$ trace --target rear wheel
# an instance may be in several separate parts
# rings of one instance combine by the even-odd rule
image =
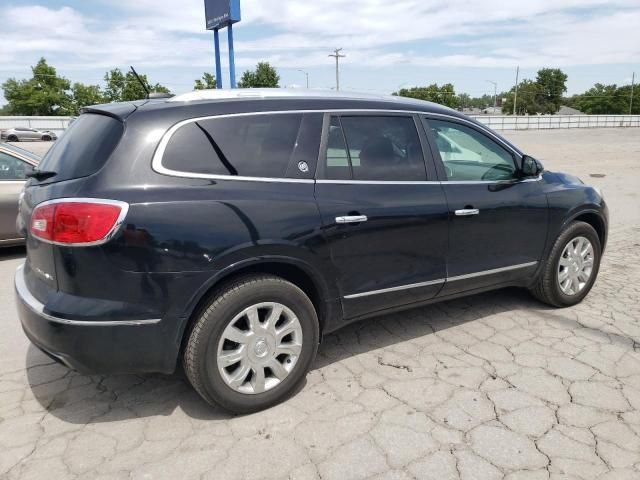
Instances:
[[[584,222],[572,222],[560,235],[554,244],[536,284],[532,289],[534,296],[545,303],[558,307],[565,307],[574,305],[582,301],[590,291],[596,279],[599,269],[601,257],[601,247],[599,237],[592,226]]]
[[[8,142],[18,142],[18,137],[15,135],[9,135],[7,139]]]
[[[189,334],[183,358],[185,372],[193,386],[208,403],[219,405],[236,413],[246,413],[263,409],[280,402],[292,394],[303,382],[317,351],[319,335],[318,319],[313,305],[305,293],[293,284],[278,277],[261,275],[241,278],[221,290],[196,320]]]
[[[46,141],[48,142],[52,140],[52,137],[49,135],[43,135],[42,137],[42,141]]]

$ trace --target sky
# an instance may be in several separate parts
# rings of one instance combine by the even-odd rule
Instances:
[[[327,55],[340,46],[347,57],[341,60],[341,89],[374,93],[391,93],[401,87],[453,82],[457,93],[465,92],[475,96],[493,93],[493,81],[498,83],[498,91],[511,89],[515,81],[516,66],[520,65],[520,78],[533,78],[541,67],[559,67],[568,74],[568,94],[579,93],[597,83],[629,84],[633,70],[640,77],[640,0],[315,0],[241,0],[242,21],[234,27],[237,76],[260,61],[267,61],[277,68],[282,86],[299,87],[306,85],[304,71],[309,73],[311,87],[328,89],[335,86],[335,60]],[[0,0],[0,83],[9,78],[29,78],[30,68],[41,56],[72,81],[101,85],[105,71],[117,67],[125,70],[131,65],[149,76],[151,83],[161,82],[177,94],[193,90],[193,81],[207,71],[214,72],[213,33],[205,30],[204,0]],[[223,55],[223,83],[228,86],[227,58]],[[222,36],[223,52],[226,56],[226,35]]]

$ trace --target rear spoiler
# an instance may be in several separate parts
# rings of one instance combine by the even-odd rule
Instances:
[[[100,114],[112,117],[120,121],[124,121],[129,116],[137,110],[137,108],[147,102],[147,100],[142,101],[114,103],[97,105],[83,107],[80,111],[81,114],[88,113]]]

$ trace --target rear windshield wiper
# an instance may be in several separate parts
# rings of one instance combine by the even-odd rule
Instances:
[[[42,181],[57,175],[57,172],[52,171],[48,171],[36,169],[33,169],[33,170],[25,175],[28,178],[34,178],[39,181]]]

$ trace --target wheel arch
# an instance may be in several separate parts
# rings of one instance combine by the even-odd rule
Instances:
[[[200,314],[219,290],[232,281],[240,277],[255,274],[268,274],[280,277],[292,283],[302,290],[310,299],[313,304],[318,316],[321,337],[332,310],[328,302],[334,295],[330,287],[323,277],[315,268],[303,261],[297,259],[285,257],[266,257],[264,258],[251,258],[234,264],[216,273],[193,297],[185,313],[184,320],[179,331],[180,352],[182,352],[191,327]]]
[[[601,213],[599,211],[592,209],[588,209],[575,212],[566,220],[562,227],[561,232],[571,223],[577,221],[582,221],[592,226],[598,235],[601,246],[601,252],[604,252],[607,240],[607,224]]]

